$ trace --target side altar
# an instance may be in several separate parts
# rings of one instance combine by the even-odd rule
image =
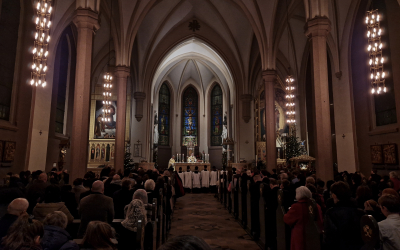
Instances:
[[[210,171],[210,163],[203,163],[197,162],[193,163],[183,162],[176,162],[175,165],[175,170],[178,171],[179,171],[179,167],[182,167],[182,171],[186,171],[187,170],[187,166],[190,166],[190,170],[193,171],[194,171],[196,166],[198,167],[199,171],[202,171],[204,168],[204,166],[207,166],[207,170]]]

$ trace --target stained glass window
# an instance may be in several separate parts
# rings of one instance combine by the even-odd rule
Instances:
[[[217,84],[213,89],[211,95],[211,146],[221,146],[222,144],[222,136],[221,138],[223,126],[222,124],[223,120],[222,118],[223,108],[223,103],[222,105],[223,98],[222,91],[221,87]]]
[[[159,94],[159,106],[158,110],[159,110],[158,128],[159,136],[159,140],[158,144],[164,146],[169,146],[169,135],[170,113],[170,92],[168,87],[166,83],[163,83],[163,84],[160,89]]]
[[[192,87],[188,87],[183,94],[182,117],[183,117],[182,122],[182,129],[183,145],[186,146],[189,142],[193,142],[193,146],[197,146],[198,126],[198,96],[196,90]]]

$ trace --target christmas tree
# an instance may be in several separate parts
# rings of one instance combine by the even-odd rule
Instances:
[[[127,152],[125,152],[124,161],[124,169],[129,169],[133,167],[134,166],[134,162],[132,158],[131,160],[131,153]]]
[[[286,158],[288,162],[290,158],[296,157],[302,155],[303,151],[303,149],[301,146],[301,144],[298,138],[293,135],[290,136],[286,138]]]

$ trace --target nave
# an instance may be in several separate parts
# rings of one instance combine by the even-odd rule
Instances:
[[[229,212],[225,208],[213,194],[186,194],[186,195],[178,199],[175,205],[175,210],[169,237],[170,238],[180,235],[193,235],[199,237],[211,246],[212,249],[240,250],[241,249],[260,249],[258,245],[257,245]]]

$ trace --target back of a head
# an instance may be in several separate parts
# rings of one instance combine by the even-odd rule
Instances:
[[[58,186],[53,184],[46,187],[45,192],[44,199],[45,203],[54,203],[61,202],[61,190]]]
[[[73,184],[74,186],[78,186],[83,184],[83,179],[82,178],[78,178],[74,180]]]
[[[147,192],[143,189],[139,189],[135,191],[132,198],[134,201],[134,199],[138,199],[142,201],[144,203],[142,204],[147,204],[148,202]]]
[[[400,198],[394,195],[388,194],[380,197],[378,201],[380,206],[382,207],[386,207],[389,212],[394,213],[399,213],[400,211]]]
[[[202,239],[195,236],[189,235],[181,235],[170,239],[157,250],[211,250],[211,247],[203,240]]]
[[[299,200],[308,198],[308,199],[312,198],[312,194],[310,190],[306,187],[305,186],[301,186],[296,189],[296,200],[299,201]]]
[[[104,190],[104,183],[102,181],[98,180],[99,181],[95,181],[92,185],[91,191],[92,190],[94,192],[98,192],[102,193]]]
[[[19,217],[12,225],[9,229],[7,235],[3,238],[2,243],[2,250],[9,250],[20,249],[22,246],[27,247],[32,247],[37,246],[39,242],[38,237],[42,238],[44,234],[44,230],[43,225],[40,221],[30,219],[28,213]]]
[[[116,249],[114,243],[111,242],[111,238],[114,238],[114,233],[111,227],[108,223],[97,221],[92,221],[88,224],[85,235],[83,239],[83,245],[86,247],[96,249]]]
[[[144,186],[146,191],[153,191],[155,188],[155,184],[154,180],[150,179],[149,179],[145,182]]]
[[[44,225],[55,226],[65,229],[66,228],[68,223],[68,219],[64,212],[59,211],[55,211],[46,215],[45,220],[44,218],[43,223]]]
[[[349,187],[348,184],[342,181],[340,181],[333,184],[332,183],[331,189],[331,193],[335,194],[338,200],[346,200],[350,199],[350,194],[351,192]]]
[[[130,189],[131,185],[132,185],[132,181],[129,179],[123,179],[122,184],[121,182],[121,187],[125,189]]]
[[[38,180],[45,182],[47,182],[47,174],[46,173],[42,173],[38,176]]]
[[[7,211],[10,214],[16,215],[18,216],[23,213],[27,210],[29,206],[29,202],[24,198],[15,198],[9,205]]]
[[[385,195],[393,195],[399,198],[399,194],[392,188],[387,188],[382,191],[382,196]]]
[[[312,177],[307,177],[306,180],[306,184],[310,184],[315,185],[315,179]]]
[[[391,171],[389,174],[390,178],[398,178],[398,176],[396,172],[395,171]]]
[[[113,180],[120,180],[121,179],[119,175],[117,174],[116,173],[113,177]]]

